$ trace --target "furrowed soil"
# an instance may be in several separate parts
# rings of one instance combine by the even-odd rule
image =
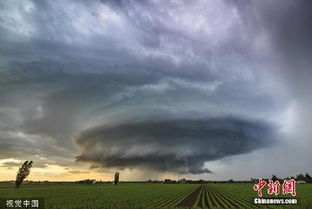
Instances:
[[[257,206],[251,203],[251,202],[241,198],[235,197],[232,196],[222,192],[215,190],[213,186],[207,185],[202,185],[197,188],[197,189],[184,199],[176,206],[180,207],[189,208],[195,207],[200,208],[257,208]]]
[[[196,201],[198,198],[198,197],[202,190],[203,186],[204,185],[202,185],[197,188],[197,189],[184,199],[176,206],[181,207],[193,207],[191,206],[195,205]]]
[[[264,198],[293,198],[298,200],[298,204],[292,205],[254,205],[254,198],[258,197],[256,193],[252,188],[252,184],[206,184],[198,187],[191,193],[183,199],[175,206],[183,208],[196,208],[219,209],[251,209],[258,208],[262,209],[266,208],[277,209],[281,208],[294,209],[312,209],[312,185],[298,185],[297,191],[297,195],[294,197],[289,194],[287,195],[281,194],[277,196],[274,196],[266,194],[264,189]]]

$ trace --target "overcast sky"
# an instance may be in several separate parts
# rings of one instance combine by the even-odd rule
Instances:
[[[45,1],[31,0],[1,0],[0,5],[0,180],[14,178],[17,167],[23,160],[34,160],[34,167],[30,179],[73,180],[84,178],[110,179],[113,172],[120,171],[123,180],[145,180],[149,178],[179,177],[213,179],[249,179],[253,177],[269,177],[273,174],[282,177],[311,172],[312,100],[312,2],[308,0],[297,1],[291,0],[260,1],[234,0],[161,0],[157,1],[121,0],[49,0]]]

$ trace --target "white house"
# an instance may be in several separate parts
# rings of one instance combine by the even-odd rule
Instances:
[[[305,184],[307,182],[303,180],[299,180],[295,182],[298,184]]]

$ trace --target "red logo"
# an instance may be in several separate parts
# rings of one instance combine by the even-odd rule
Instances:
[[[259,181],[259,183],[254,185],[254,187],[253,187],[255,191],[258,191],[258,196],[261,197],[262,197],[262,190],[267,183],[260,178]]]
[[[269,188],[267,192],[269,192],[267,193],[271,195],[273,194],[278,195],[280,192],[280,183],[279,181],[275,181],[274,184],[272,180],[269,180],[269,185],[268,183]]]
[[[292,196],[296,196],[296,181],[293,179],[292,179],[288,181],[284,180],[283,185],[283,194],[291,194]]]
[[[275,195],[281,194],[280,193],[280,182],[278,181],[273,182],[272,180],[269,180],[269,183],[268,183],[260,178],[259,181],[259,183],[254,185],[253,188],[254,190],[258,192],[258,196],[261,197],[262,197],[262,190],[266,185],[270,188],[267,189],[267,193],[270,195],[276,194]],[[296,196],[296,182],[294,179],[288,180],[290,181],[284,180],[282,187],[284,195],[289,194],[293,195],[291,196]]]

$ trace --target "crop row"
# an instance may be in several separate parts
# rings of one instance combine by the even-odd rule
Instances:
[[[255,206],[252,202],[240,197],[227,194],[228,193],[221,192],[217,190],[213,187],[209,185],[202,185],[199,192],[191,194],[192,195],[196,195],[197,197],[192,199],[195,201],[187,202],[186,200],[186,204],[180,204],[180,206],[187,207],[210,208],[255,208]]]
[[[151,202],[143,204],[142,207],[145,208],[175,208],[179,202],[180,202],[185,198],[192,193],[192,190],[191,190],[187,189],[189,190],[180,191],[176,193],[163,198],[161,198]]]

